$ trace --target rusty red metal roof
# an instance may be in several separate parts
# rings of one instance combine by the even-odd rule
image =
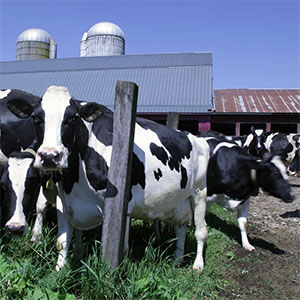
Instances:
[[[300,89],[223,89],[221,90],[215,90],[214,93],[215,108],[216,112],[223,112],[256,113],[260,112],[265,113],[300,113]]]

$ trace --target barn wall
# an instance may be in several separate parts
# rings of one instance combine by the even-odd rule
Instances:
[[[182,130],[188,131],[195,134],[198,131],[202,131],[211,129],[222,133],[226,135],[244,135],[249,134],[251,126],[253,126],[258,129],[263,129],[267,131],[271,130],[288,133],[300,133],[300,114],[241,114],[219,113],[210,112],[212,113],[198,115],[194,114],[190,115],[180,114],[179,125],[179,129]],[[158,122],[162,124],[166,124],[167,114],[137,114],[140,116]]]

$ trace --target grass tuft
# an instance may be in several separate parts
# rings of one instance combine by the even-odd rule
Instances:
[[[214,206],[212,212],[207,216],[209,234],[205,249],[205,270],[201,273],[192,270],[192,264],[195,257],[196,245],[193,228],[189,225],[186,246],[186,254],[182,265],[176,264],[172,258],[174,247],[174,236],[171,230],[166,230],[163,234],[163,242],[159,245],[153,236],[153,224],[136,221],[132,225],[130,244],[131,253],[116,270],[112,271],[107,264],[101,261],[101,245],[99,240],[90,237],[85,240],[86,255],[79,265],[71,260],[72,252],[70,248],[69,263],[59,272],[54,271],[57,258],[55,243],[55,228],[45,227],[43,239],[35,245],[30,242],[30,233],[21,239],[5,241],[4,237],[0,237],[0,299],[64,299],[68,300],[79,299],[156,299],[180,299],[184,300],[203,299],[222,299],[219,294],[229,285],[224,276],[234,256],[232,249],[234,232],[228,235],[224,226],[232,227],[236,232],[236,224],[235,217],[218,207]]]

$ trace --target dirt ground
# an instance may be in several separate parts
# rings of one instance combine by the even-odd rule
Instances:
[[[273,197],[261,194],[251,199],[248,223],[248,231],[250,239],[250,243],[257,249],[253,252],[247,252],[237,245],[234,250],[234,255],[228,276],[229,288],[223,295],[225,299],[270,300],[280,299],[287,300],[300,300],[300,177],[291,177],[290,182],[296,197],[294,202],[289,204],[283,202]]]

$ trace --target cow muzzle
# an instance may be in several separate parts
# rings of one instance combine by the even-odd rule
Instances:
[[[12,236],[16,238],[22,237],[26,232],[26,227],[27,226],[16,223],[6,224],[6,233],[10,236]]]
[[[52,149],[43,149],[40,151],[38,151],[36,161],[34,166],[40,168],[50,169],[51,170],[55,170],[67,167],[67,163],[65,159],[65,155],[63,151],[56,150]]]
[[[283,200],[284,202],[289,203],[293,202],[295,198],[295,196],[293,192],[290,192]]]

